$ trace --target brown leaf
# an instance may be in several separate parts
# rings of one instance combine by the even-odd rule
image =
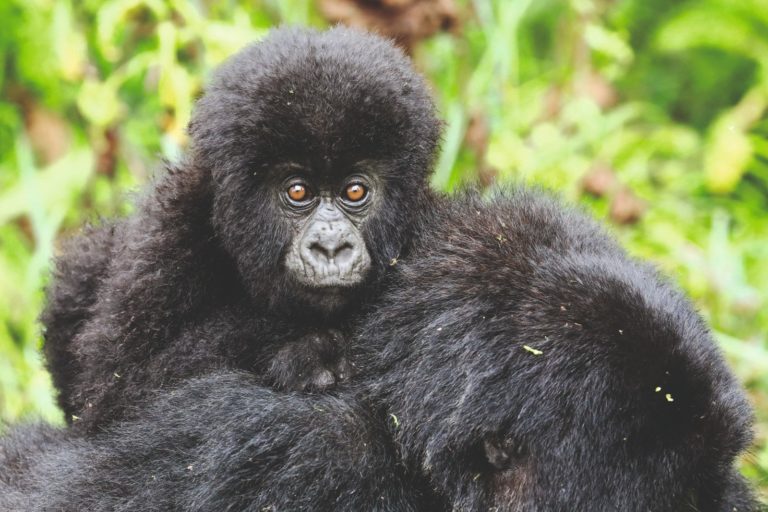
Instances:
[[[618,101],[618,94],[613,86],[605,77],[594,71],[590,71],[580,76],[575,83],[575,88],[578,93],[591,99],[604,110],[615,105]]]
[[[458,14],[454,0],[320,0],[320,7],[323,14],[330,22],[344,24],[380,34],[393,39],[407,51],[411,50],[415,43],[439,32],[455,30],[458,25]]]
[[[465,135],[465,144],[469,149],[475,153],[479,160],[483,160],[488,146],[490,131],[488,120],[484,113],[480,112],[473,112],[470,117]]]
[[[557,86],[551,86],[546,92],[542,104],[542,112],[540,117],[540,121],[546,121],[554,119],[559,115],[563,105],[563,94],[561,88]]]
[[[97,146],[97,153],[96,170],[98,173],[113,177],[115,172],[119,156],[119,136],[116,127],[105,129],[103,140]]]
[[[478,178],[480,185],[484,188],[488,188],[494,185],[498,178],[498,169],[492,166],[486,164],[481,166],[478,171]]]
[[[36,239],[33,227],[30,218],[26,214],[21,216],[14,220],[14,223],[27,241],[30,245],[34,246]]]
[[[618,183],[615,173],[610,167],[602,164],[597,164],[583,177],[581,186],[584,192],[596,197],[601,197],[613,191],[616,187]]]
[[[64,155],[69,149],[71,142],[71,134],[67,123],[59,116],[35,103],[28,103],[24,109],[26,131],[32,148],[43,166],[50,164]]]
[[[613,221],[619,224],[631,224],[636,222],[641,218],[647,207],[646,203],[635,195],[628,187],[622,187],[614,197],[611,203],[610,212],[610,216]]]

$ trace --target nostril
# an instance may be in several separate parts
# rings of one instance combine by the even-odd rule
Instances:
[[[349,260],[353,258],[354,252],[353,246],[349,243],[346,242],[336,248],[333,258],[338,265],[343,265],[349,262]]]
[[[354,248],[352,244],[345,241],[341,243],[321,240],[313,242],[309,247],[309,251],[317,261],[327,263],[332,262],[338,265],[344,265],[354,258]]]
[[[331,260],[332,256],[327,249],[320,244],[316,242],[311,244],[309,248],[310,251],[315,257],[324,259],[325,260]]]

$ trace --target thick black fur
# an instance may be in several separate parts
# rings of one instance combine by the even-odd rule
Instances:
[[[166,393],[139,414],[140,418],[88,437],[45,426],[19,428],[0,442],[0,510],[10,512],[151,511],[294,511],[298,510],[407,511],[430,510],[431,499],[423,495],[418,479],[407,474],[399,462],[385,425],[377,421],[352,397],[345,401],[329,396],[275,392],[261,385],[250,374],[223,373],[190,380],[177,391]]]
[[[356,400],[275,392],[255,382],[250,374],[224,373],[187,381],[181,389],[166,394],[141,412],[140,418],[88,438],[47,426],[25,427],[9,435],[0,444],[0,510],[8,511],[194,511],[367,510],[376,511],[424,511],[431,500],[422,494],[418,480],[408,476],[400,464],[385,425],[378,422]]]
[[[435,205],[431,215],[421,218],[414,250],[397,264],[379,304],[365,316],[356,334],[355,361],[364,370],[335,397],[276,393],[251,383],[251,377],[221,375],[193,381],[132,416],[138,419],[88,440],[44,441],[51,433],[19,433],[4,440],[6,500],[33,500],[66,510],[150,510],[152,502],[187,510],[372,510],[385,510],[709,512],[755,511],[759,508],[733,463],[750,442],[751,411],[737,382],[728,370],[707,329],[684,296],[648,266],[632,260],[588,218],[538,193],[518,189],[489,202],[470,196]],[[43,436],[42,448],[25,455],[26,435]]]
[[[424,228],[417,247],[401,265],[380,307],[369,315],[360,333],[361,347],[371,351],[364,372],[375,375],[370,392],[374,401],[399,420],[395,438],[406,467],[425,476],[455,510],[566,511],[713,511],[756,510],[756,506],[733,461],[751,443],[751,411],[741,388],[729,371],[704,322],[682,294],[647,265],[632,260],[588,218],[541,194],[522,189],[503,195],[488,204],[472,197],[444,203]]]
[[[57,259],[47,296],[47,305],[40,318],[46,343],[44,347],[47,366],[51,370],[54,382],[59,389],[66,388],[67,384],[75,380],[79,369],[79,364],[71,349],[71,343],[90,316],[101,283],[105,278],[112,256],[112,248],[114,237],[114,228],[113,224],[86,227],[81,235],[65,241],[62,251],[66,256]],[[63,399],[59,401],[69,417],[75,412]]]
[[[315,365],[334,365],[339,375],[351,373],[345,359],[348,322],[373,295],[391,260],[406,254],[414,217],[431,202],[427,181],[439,135],[439,125],[425,85],[404,56],[385,40],[341,27],[320,33],[304,29],[280,29],[225,62],[197,106],[190,128],[191,150],[184,163],[167,168],[129,218],[88,232],[70,244],[59,259],[42,320],[46,329],[45,353],[67,420],[78,417],[77,425],[91,432],[123,416],[128,405],[138,403],[148,392],[220,367],[251,370],[267,384],[289,387],[292,379],[306,378]],[[288,162],[308,168],[318,180],[347,175],[353,165],[368,162],[379,184],[377,204],[360,229],[373,263],[364,285],[348,291],[344,303],[298,284],[284,270],[283,259],[291,238],[291,220],[278,210],[275,190],[281,178],[275,169]]]

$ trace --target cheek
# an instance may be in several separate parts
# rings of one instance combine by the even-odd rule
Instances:
[[[376,266],[381,267],[389,266],[394,259],[404,256],[403,250],[407,237],[409,223],[406,219],[385,208],[371,213],[360,226],[360,232],[372,260],[376,262]]]
[[[273,207],[267,199],[256,194],[250,195],[225,196],[216,200],[214,206],[214,223],[217,235],[225,249],[235,261],[244,280],[249,281],[262,281],[273,276],[275,272],[280,270],[280,260],[290,239],[290,226],[282,214]]]
[[[310,224],[305,218],[298,220],[293,220],[289,222],[289,232],[287,235],[287,242],[285,245],[285,250],[282,256],[281,265],[283,269],[289,272],[294,272],[298,271],[301,264],[299,257],[302,247],[305,243],[305,239],[307,235],[307,230]]]

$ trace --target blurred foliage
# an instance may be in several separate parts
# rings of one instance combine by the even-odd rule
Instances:
[[[443,148],[433,185],[448,190],[465,181],[487,184],[511,180],[544,184],[613,223],[616,235],[637,255],[655,261],[692,296],[751,395],[758,414],[757,444],[742,468],[768,498],[768,186],[768,0],[457,0],[460,27],[414,45],[414,59],[432,82],[446,125]],[[194,100],[214,65],[280,23],[326,25],[314,2],[295,0],[6,0],[0,3],[0,395],[0,421],[11,421],[31,414],[60,422],[37,351],[41,340],[36,318],[42,303],[42,290],[57,241],[96,215],[109,216],[127,209],[128,192],[162,166],[161,159],[175,159],[186,143],[185,129]]]

